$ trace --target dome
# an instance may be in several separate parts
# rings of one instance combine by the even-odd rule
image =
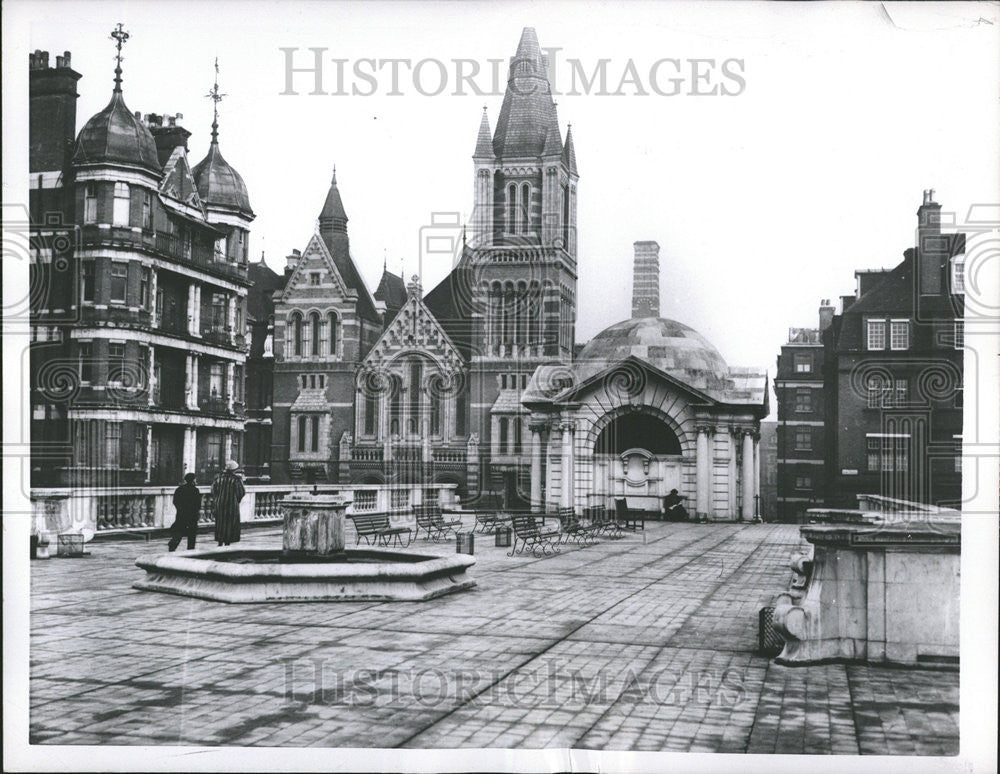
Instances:
[[[88,120],[78,136],[74,158],[75,164],[88,164],[106,162],[131,164],[144,167],[158,173],[160,169],[155,143],[151,133],[142,120],[133,115],[125,104],[121,92],[116,89],[108,106]]]
[[[579,369],[596,372],[611,364],[633,356],[693,386],[711,386],[729,378],[729,367],[714,346],[692,328],[671,319],[648,317],[622,321],[605,329],[583,347],[576,359]]]
[[[239,174],[222,156],[217,142],[213,142],[206,157],[194,168],[193,173],[200,197],[206,205],[236,209],[245,214],[253,216],[246,185]]]

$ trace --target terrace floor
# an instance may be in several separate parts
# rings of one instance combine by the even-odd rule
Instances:
[[[619,750],[953,755],[958,753],[958,673],[844,664],[784,668],[755,653],[758,610],[789,585],[789,561],[801,545],[796,525],[684,524],[647,523],[647,530],[585,548],[571,545],[554,557],[506,556],[490,535],[476,537],[476,590],[420,603],[278,603],[230,605],[131,589],[143,573],[133,564],[136,555],[165,550],[165,540],[151,544],[125,540],[89,544],[90,557],[31,562],[30,733],[34,744],[581,748]],[[241,547],[280,547],[279,529],[246,531]],[[420,540],[410,549],[434,554],[454,551],[454,542],[436,544]]]

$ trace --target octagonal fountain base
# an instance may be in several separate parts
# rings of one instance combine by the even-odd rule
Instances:
[[[476,586],[468,571],[476,559],[464,554],[440,557],[398,551],[357,549],[345,550],[345,513],[349,502],[325,495],[285,497],[282,549],[252,549],[230,548],[141,557],[135,563],[148,574],[134,588],[233,603],[292,601],[423,601]]]
[[[279,550],[223,549],[191,552],[180,556],[171,554],[138,558],[136,564],[147,572],[146,577],[134,584],[134,588],[233,603],[285,601],[421,601],[475,587],[475,580],[466,572],[475,562],[475,558],[463,554],[441,557],[381,550],[349,550],[332,557],[289,557]]]

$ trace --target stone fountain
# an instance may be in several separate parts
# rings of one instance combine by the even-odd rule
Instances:
[[[226,602],[317,601],[367,600],[372,601],[420,601],[475,587],[475,580],[466,572],[476,562],[472,556],[461,554],[438,557],[415,553],[377,549],[346,549],[345,544],[345,516],[350,502],[328,495],[297,495],[283,500],[284,519],[282,549],[246,549],[234,547],[143,557],[135,561],[148,575],[134,584],[134,588]]]

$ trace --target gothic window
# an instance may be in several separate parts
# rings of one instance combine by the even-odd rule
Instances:
[[[513,453],[518,456],[522,451],[522,421],[520,417],[515,417],[513,421]]]
[[[298,416],[298,452],[305,452],[307,444],[307,416]]]
[[[130,197],[129,184],[122,182],[116,182],[114,188],[113,215],[113,225],[118,226],[128,226],[130,218]]]
[[[467,400],[464,392],[459,392],[455,398],[455,429],[456,435],[461,437],[466,435],[466,414]]]
[[[503,455],[508,453],[509,420],[505,417],[501,417],[499,421],[499,454]]]
[[[517,186],[513,183],[507,186],[507,206],[506,229],[507,233],[515,233],[517,229],[516,227],[517,221]]]
[[[333,312],[328,313],[329,341],[329,354],[335,356],[338,354],[338,344],[339,328],[337,315]]]
[[[531,188],[528,183],[522,183],[521,188],[520,215],[521,219],[520,228],[521,233],[526,233],[530,232],[530,206]]]
[[[569,250],[570,207],[569,197],[570,199],[569,187],[568,185],[563,187],[563,237],[564,249]]]
[[[318,415],[314,415],[310,417],[311,421],[311,426],[310,451],[317,452],[319,448],[319,421],[320,419]]]
[[[390,391],[390,434],[394,435],[398,435],[400,431],[400,425],[402,410],[402,382],[396,374],[390,376],[390,383],[389,387]]]
[[[300,312],[293,312],[289,319],[289,341],[292,354],[300,357],[303,353],[303,343],[302,318]]]
[[[422,388],[422,365],[419,360],[415,359],[410,363],[409,394],[409,410],[408,429],[411,434],[418,433],[420,426],[420,407]]]
[[[502,307],[503,321],[503,327],[502,342],[509,346],[513,340],[514,316],[514,292],[512,287],[509,283],[504,290]]]
[[[318,313],[314,312],[310,315],[310,331],[311,345],[310,354],[314,356],[321,354],[322,350],[322,330],[321,319]]]
[[[375,395],[370,389],[366,389],[364,400],[364,434],[368,436],[374,436],[376,428],[377,404]]]

